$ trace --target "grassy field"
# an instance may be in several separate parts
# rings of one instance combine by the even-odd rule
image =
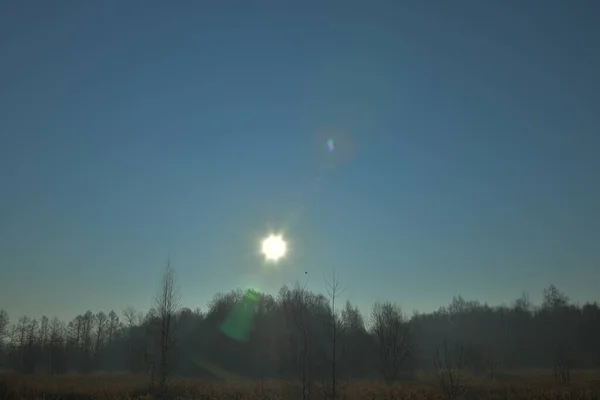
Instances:
[[[46,400],[105,399],[151,399],[148,378],[126,374],[98,373],[89,375],[43,376],[23,376],[4,372],[0,377],[0,399],[42,399]],[[506,375],[502,380],[492,381],[479,379],[470,379],[466,382],[467,392],[460,398],[469,399],[600,399],[600,373],[585,371],[574,372],[572,382],[568,387],[555,382],[549,372],[541,371],[528,371]],[[303,397],[300,386],[291,382],[275,381],[240,381],[218,382],[197,380],[173,379],[169,386],[169,398],[178,399],[238,399],[295,399]],[[419,374],[416,380],[388,386],[381,382],[361,381],[340,381],[337,398],[342,399],[392,400],[397,399],[443,399],[443,393],[430,375]],[[320,384],[314,383],[312,400],[326,399],[326,392]]]

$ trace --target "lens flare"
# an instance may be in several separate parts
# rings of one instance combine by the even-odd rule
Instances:
[[[335,149],[335,144],[333,139],[328,139],[327,142],[327,149],[329,153],[333,153]]]
[[[260,293],[252,289],[248,289],[243,297],[235,305],[221,326],[221,331],[232,339],[241,342],[248,342],[250,333],[253,320],[260,302]]]

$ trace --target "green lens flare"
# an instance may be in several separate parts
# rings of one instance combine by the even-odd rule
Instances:
[[[259,293],[252,289],[248,289],[241,301],[236,304],[233,309],[222,324],[220,328],[221,332],[228,336],[230,338],[242,342],[246,342],[249,340],[249,336],[254,314],[260,299]]]

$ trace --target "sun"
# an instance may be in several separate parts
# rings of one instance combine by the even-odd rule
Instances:
[[[266,238],[262,241],[261,247],[261,251],[267,261],[271,261],[276,262],[285,256],[287,251],[287,244],[281,235],[275,235],[271,234]]]

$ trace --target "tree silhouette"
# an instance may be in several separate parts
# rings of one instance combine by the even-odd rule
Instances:
[[[377,302],[374,306],[371,314],[372,322],[372,331],[374,335],[378,349],[380,362],[381,371],[386,381],[390,383],[398,379],[402,364],[408,356],[413,344],[409,325],[401,311],[400,307],[389,302]]]
[[[171,363],[172,349],[174,337],[175,317],[179,307],[179,297],[176,285],[175,271],[171,266],[170,259],[168,260],[161,282],[161,286],[155,300],[155,306],[156,316],[159,327],[158,337],[159,357],[158,367],[159,379],[159,389],[164,390],[167,378],[170,371]]]
[[[18,316],[11,325],[7,312],[0,312],[0,324],[3,344],[0,348],[1,367],[24,373],[44,372],[62,374],[72,371],[87,373],[93,371],[128,371],[138,374],[151,374],[153,370],[160,385],[161,374],[223,379],[240,376],[255,379],[279,379],[297,382],[295,390],[306,398],[316,395],[315,388],[327,386],[327,395],[341,396],[339,385],[343,378],[357,379],[382,377],[391,383],[416,366],[425,371],[436,371],[436,351],[444,340],[450,350],[462,345],[464,369],[473,374],[501,379],[505,371],[517,368],[540,368],[555,372],[558,380],[567,384],[571,370],[600,368],[600,306],[594,302],[578,305],[570,304],[567,296],[554,286],[545,289],[543,300],[539,306],[532,305],[527,296],[522,296],[510,306],[491,306],[457,296],[448,306],[429,313],[416,313],[409,319],[402,314],[400,307],[388,301],[375,304],[367,330],[360,309],[336,294],[333,302],[331,290],[326,290],[329,297],[314,293],[297,284],[290,289],[284,286],[276,297],[252,291],[253,301],[248,301],[248,291],[236,290],[215,296],[204,312],[187,308],[179,309],[169,293],[176,294],[174,276],[166,272],[167,286],[163,280],[153,308],[143,317],[132,307],[127,307],[121,322],[116,312],[86,311],[65,323],[57,318]],[[221,328],[235,308],[248,311],[243,342],[229,337]],[[160,349],[166,349],[165,358]]]

